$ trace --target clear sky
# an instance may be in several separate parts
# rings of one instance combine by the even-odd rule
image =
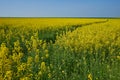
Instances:
[[[0,17],[120,17],[120,0],[0,0]]]

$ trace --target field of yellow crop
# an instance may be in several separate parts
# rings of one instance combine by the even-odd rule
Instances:
[[[0,18],[0,80],[120,80],[120,25],[120,19],[96,19],[88,18],[90,19],[80,18]]]

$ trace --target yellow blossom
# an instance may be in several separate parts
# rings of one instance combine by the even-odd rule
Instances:
[[[40,67],[41,69],[41,71],[45,72],[46,71],[46,67],[45,62],[42,62]]]
[[[88,74],[88,80],[92,80],[92,75],[90,74]]]
[[[35,57],[35,61],[36,63],[39,62],[39,55],[36,55]]]

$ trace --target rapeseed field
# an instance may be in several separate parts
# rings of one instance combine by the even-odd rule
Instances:
[[[0,18],[0,80],[120,80],[120,26],[120,19],[108,19],[78,18]]]

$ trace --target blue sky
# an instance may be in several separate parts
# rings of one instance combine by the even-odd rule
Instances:
[[[0,17],[120,17],[120,0],[0,0]]]

